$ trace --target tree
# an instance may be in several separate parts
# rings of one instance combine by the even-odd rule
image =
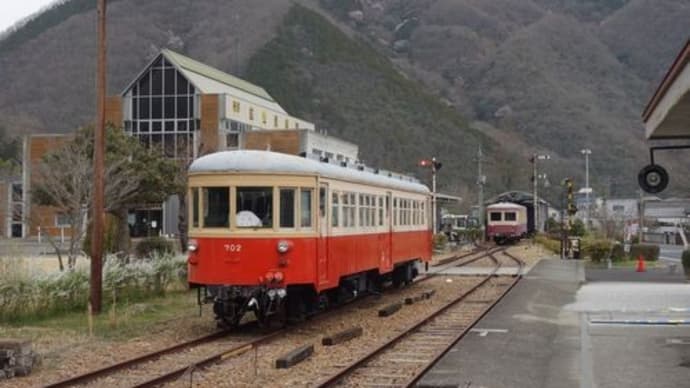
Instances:
[[[160,203],[175,190],[174,184],[177,168],[175,163],[154,152],[147,149],[135,138],[129,136],[119,129],[108,128],[106,136],[105,177],[105,211],[117,217],[118,225],[117,250],[126,252],[129,234],[127,224],[127,209],[135,203]],[[35,204],[55,207],[67,220],[70,240],[67,252],[68,256],[68,268],[73,268],[90,220],[89,205],[92,200],[92,190],[93,168],[92,164],[93,146],[93,129],[85,128],[77,131],[75,138],[61,148],[46,155],[37,171],[38,177],[32,191],[33,199]],[[57,243],[49,238],[51,244],[57,252],[61,270],[63,269],[62,260]]]

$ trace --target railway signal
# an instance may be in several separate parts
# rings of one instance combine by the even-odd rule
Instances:
[[[431,168],[432,176],[432,219],[433,227],[432,229],[434,236],[437,232],[437,210],[436,187],[436,172],[442,167],[442,163],[432,156],[431,160],[424,159],[419,162],[419,166],[426,168]]]

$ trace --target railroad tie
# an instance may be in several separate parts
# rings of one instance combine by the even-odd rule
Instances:
[[[277,369],[281,369],[288,368],[295,365],[300,362],[308,358],[313,354],[314,350],[313,344],[309,344],[297,348],[278,358],[275,364]]]
[[[384,307],[378,311],[378,316],[381,317],[387,317],[395,313],[402,308],[402,303],[397,302],[399,303],[394,303]]]
[[[363,331],[362,326],[356,326],[342,331],[323,338],[322,341],[322,345],[326,346],[330,346],[345,342],[362,335]]]

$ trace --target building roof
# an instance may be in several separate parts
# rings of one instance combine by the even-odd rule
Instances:
[[[256,96],[272,102],[276,102],[263,88],[229,74],[183,55],[168,49],[163,49],[161,53],[164,57],[177,67],[205,77],[229,86],[239,89]]]
[[[296,156],[268,151],[240,150],[219,152],[200,157],[193,162],[189,168],[190,174],[217,173],[286,174],[307,175],[317,175],[340,180],[396,189],[401,190],[426,194],[430,192],[425,185],[409,180],[398,179],[374,173],[313,160]]]
[[[646,128],[646,138],[651,139],[690,138],[690,82],[690,40],[688,40],[668,70],[642,113],[642,118]]]

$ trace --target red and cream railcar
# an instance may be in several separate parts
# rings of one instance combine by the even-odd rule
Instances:
[[[189,284],[205,288],[205,300],[214,303],[214,312],[221,323],[235,326],[246,312],[253,311],[261,322],[275,317],[299,318],[318,309],[353,297],[389,281],[399,285],[409,282],[417,275],[417,264],[431,259],[430,192],[426,186],[410,181],[280,153],[247,150],[214,153],[195,160],[189,169]]]
[[[494,241],[498,244],[508,243],[518,241],[526,235],[527,231],[527,212],[525,207],[514,203],[504,202],[500,202],[487,207],[487,238]]]

